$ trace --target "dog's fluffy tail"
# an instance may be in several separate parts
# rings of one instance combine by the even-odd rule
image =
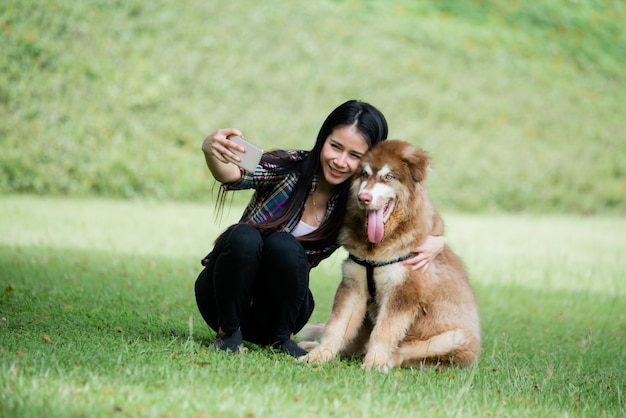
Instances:
[[[325,327],[325,323],[316,323],[312,324],[306,324],[300,332],[296,336],[300,341],[299,346],[305,350],[309,351],[316,347],[321,339]]]
[[[301,331],[296,335],[300,340],[307,341],[320,341],[325,327],[325,323],[318,323],[310,324],[310,323],[305,325]]]

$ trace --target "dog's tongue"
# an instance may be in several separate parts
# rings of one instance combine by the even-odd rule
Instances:
[[[384,208],[374,211],[367,211],[368,222],[367,220],[368,237],[369,241],[373,243],[378,243],[382,240],[384,231],[383,214]]]

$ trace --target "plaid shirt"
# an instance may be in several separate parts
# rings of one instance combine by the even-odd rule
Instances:
[[[292,193],[299,178],[299,174],[294,172],[279,175],[276,171],[277,165],[261,160],[253,174],[241,169],[241,177],[237,182],[222,184],[223,190],[233,190],[256,189],[239,222],[252,223],[259,223],[272,218],[280,212]],[[312,268],[320,262],[331,255],[339,246],[338,243],[320,250],[305,250]],[[297,225],[304,210],[304,204],[301,209],[284,225],[277,230],[279,231],[291,232]],[[287,155],[295,161],[302,160],[308,155],[308,151],[290,150]],[[338,196],[334,195],[329,201],[326,210],[326,217],[335,209]],[[309,194],[313,193],[317,188],[319,177],[315,176],[313,180]]]

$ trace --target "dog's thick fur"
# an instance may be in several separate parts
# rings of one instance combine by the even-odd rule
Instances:
[[[446,245],[425,272],[397,262],[374,268],[375,298],[370,299],[366,275],[366,267],[349,258],[343,262],[343,278],[337,290],[331,314],[317,346],[304,342],[301,346],[314,349],[300,359],[310,362],[327,362],[339,355],[364,353],[363,368],[387,371],[390,367],[433,366],[471,366],[477,359],[481,348],[480,323],[476,300],[461,261]],[[429,235],[442,235],[443,225],[428,194],[426,179],[429,168],[429,158],[425,152],[403,141],[389,140],[379,144],[364,157],[353,181],[344,225],[339,241],[352,256],[368,262],[382,264],[408,256]],[[368,212],[384,208],[384,232],[371,242],[372,235],[368,235]],[[315,334],[315,328],[307,327],[299,336]]]

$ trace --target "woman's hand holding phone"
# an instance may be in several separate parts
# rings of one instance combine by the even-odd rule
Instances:
[[[231,147],[234,158],[227,155],[224,155],[226,159],[249,172],[254,172],[261,158],[263,151],[261,148],[249,142],[242,136],[229,136],[227,139],[236,144],[238,148]]]
[[[227,128],[218,130],[206,137],[202,144],[202,150],[204,154],[207,165],[215,179],[222,183],[228,183],[236,181],[241,177],[241,173],[238,167],[230,164],[231,163],[235,164],[248,171],[253,172],[258,164],[262,154],[262,149],[251,144],[243,139],[243,134],[240,130],[233,128]]]

